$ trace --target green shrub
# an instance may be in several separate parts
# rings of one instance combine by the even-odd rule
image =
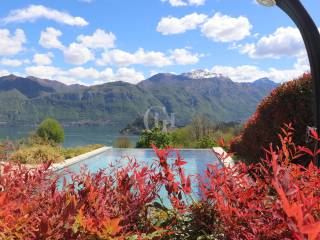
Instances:
[[[197,146],[195,146],[195,142],[192,138],[192,135],[189,127],[182,127],[184,128],[177,129],[171,133],[172,143],[174,147],[179,148],[193,148]]]
[[[202,149],[216,147],[217,145],[217,144],[211,137],[207,136],[202,138],[198,141],[197,146],[199,148],[204,148]]]
[[[220,123],[218,124],[210,123],[205,124],[206,127],[200,124],[194,124],[199,121],[194,120],[192,124],[188,125],[185,127],[177,129],[170,133],[172,138],[172,146],[178,148],[210,148],[217,145],[217,143],[221,139],[223,139],[227,146],[234,137],[240,133],[240,127],[239,123],[232,122],[230,123]]]
[[[10,158],[11,161],[15,161],[19,162],[23,164],[38,164],[50,162],[54,162],[54,163],[63,161],[64,157],[61,155],[60,150],[58,147],[54,147],[50,145],[33,145],[35,146],[27,147],[22,147],[11,155]]]
[[[144,130],[140,136],[138,141],[136,145],[137,148],[150,148],[152,144],[159,148],[164,148],[171,145],[172,141],[170,134],[162,131],[160,128],[156,127],[151,130]]]
[[[103,147],[105,145],[99,144],[93,144],[95,145],[90,145],[78,147],[68,148],[63,148],[61,149],[61,153],[64,158],[65,159],[69,159],[86,153],[90,152],[99,148]]]
[[[132,148],[133,146],[133,144],[130,139],[126,136],[121,136],[117,138],[114,145],[115,145],[116,148]]]
[[[48,118],[41,123],[36,131],[36,134],[44,140],[47,141],[51,141],[58,144],[63,142],[64,140],[64,130],[60,124],[59,123],[59,122],[51,118]]]
[[[310,74],[305,74],[305,75],[295,80],[283,84],[274,90],[273,90],[271,94],[263,100],[251,118],[247,121],[241,134],[233,140],[230,146],[230,151],[234,152],[248,163],[256,162],[259,158],[264,156],[264,152],[263,148],[268,148],[269,143],[271,142],[275,145],[281,144],[277,135],[284,123],[292,123],[295,129],[294,142],[298,145],[305,145],[306,135],[306,126],[313,126],[312,111],[312,80]]]

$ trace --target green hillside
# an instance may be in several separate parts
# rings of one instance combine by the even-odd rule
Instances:
[[[260,80],[253,83],[236,83],[225,77],[220,77],[197,79],[182,75],[158,74],[136,85],[122,82],[114,82],[88,87],[76,85],[70,86],[48,80],[40,80],[32,77],[24,78],[9,76],[0,78],[0,99],[1,103],[0,110],[0,123],[6,122],[10,124],[35,124],[47,117],[52,117],[65,124],[88,124],[111,125],[122,127],[142,116],[150,106],[166,106],[167,112],[175,114],[177,124],[182,125],[186,124],[197,114],[206,115],[214,121],[241,121],[247,119],[254,111],[257,104],[277,85],[269,80]]]

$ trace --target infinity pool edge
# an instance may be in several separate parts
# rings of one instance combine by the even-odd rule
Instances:
[[[56,163],[51,166],[53,167],[51,167],[53,171],[58,171],[65,168],[80,162],[104,152],[105,151],[111,149],[112,149],[112,147],[104,146],[106,147],[102,147],[89,152],[72,158],[66,160],[60,163]]]

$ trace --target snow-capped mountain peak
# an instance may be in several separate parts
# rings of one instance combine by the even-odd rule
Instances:
[[[195,70],[187,73],[183,73],[182,75],[193,79],[199,79],[210,78],[223,77],[223,75],[208,71],[209,70]]]

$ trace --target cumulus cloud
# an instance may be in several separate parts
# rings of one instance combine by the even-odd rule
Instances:
[[[106,49],[110,48],[114,48],[116,39],[116,36],[112,33],[105,32],[105,31],[101,29],[97,29],[91,36],[84,35],[80,35],[77,37],[77,41],[84,46],[88,48],[96,49],[99,48]]]
[[[161,52],[157,52],[153,51],[147,52],[143,49],[142,48],[140,49],[134,53],[130,53],[119,49],[115,49],[107,52],[102,53],[102,58],[97,61],[98,66],[99,65],[103,65],[112,64],[120,66],[125,66],[137,64],[141,64],[147,66],[154,66],[161,67],[166,66],[171,64],[171,61]]]
[[[117,81],[121,81],[128,82],[134,84],[139,82],[145,79],[144,74],[132,68],[125,68],[125,67],[117,69],[115,72],[110,67],[100,71],[94,68],[77,67],[66,70],[57,67],[49,66],[31,66],[24,69],[26,74],[41,78],[57,80],[66,84],[77,84],[75,83],[86,85],[82,80],[93,80],[92,84],[99,84],[109,82]]]
[[[187,31],[196,29],[200,27],[203,35],[212,40],[216,42],[228,42],[239,41],[243,39],[251,34],[252,25],[247,18],[243,16],[235,17],[228,16],[218,12],[210,18],[204,14],[193,13],[185,16],[181,18],[172,17],[172,16],[167,17],[163,17],[159,22],[157,26],[157,31],[165,35],[179,34],[183,33]]]
[[[101,66],[112,64],[119,66],[126,66],[133,65],[137,64],[147,66],[162,67],[172,65],[185,65],[194,64],[199,61],[199,55],[190,53],[187,49],[177,49],[170,51],[170,55],[166,55],[166,54],[162,52],[150,51],[146,51],[141,48],[134,53],[130,53],[122,50],[116,49],[111,50],[103,53],[100,59],[97,60],[97,64]]]
[[[99,84],[109,82],[118,81],[122,81],[132,83],[134,84],[140,82],[140,81],[145,79],[143,73],[139,72],[132,68],[120,68],[114,72],[112,68],[107,68],[101,71],[98,71],[98,70],[94,68],[89,68],[78,67],[70,69],[69,70],[65,72],[66,76],[70,76],[71,78],[80,79],[92,79],[94,80],[94,84]]]
[[[247,18],[243,16],[235,17],[237,18],[226,15],[221,14],[223,13],[217,13],[209,19],[201,26],[201,30],[204,35],[208,38],[216,42],[227,42],[238,41],[243,39],[251,34],[250,32],[252,28],[252,26]]]
[[[17,29],[14,34],[11,34],[9,30],[7,29],[0,29],[0,55],[5,56],[14,55],[22,51],[23,49],[23,45],[26,41],[26,37],[24,31],[21,29]]]
[[[41,31],[39,43],[42,47],[50,49],[51,48],[63,49],[64,47],[62,43],[60,42],[59,38],[62,34],[62,32],[52,27],[48,27],[45,31]]]
[[[284,82],[298,77],[310,69],[305,65],[302,67],[296,64],[295,64],[293,68],[289,69],[284,69],[270,68],[266,70],[263,70],[257,66],[251,65],[243,65],[234,67],[230,66],[221,66],[217,65],[212,68],[211,71],[229,77],[234,81],[239,82],[251,82],[260,78],[266,77],[276,82]]]
[[[93,68],[76,67],[68,70],[68,75],[74,78],[81,79],[97,79],[101,78],[101,74],[97,69]]]
[[[95,57],[93,53],[87,48],[80,44],[76,43],[71,43],[68,48],[67,47],[64,51],[64,57],[66,62],[71,64],[80,65],[84,64],[90,61],[95,59]]]
[[[33,58],[33,62],[37,65],[50,65],[52,63],[52,59],[54,56],[50,51],[49,53],[43,54],[38,53],[34,54]]]
[[[288,56],[295,57],[303,55],[305,51],[305,47],[300,33],[298,29],[293,27],[280,27],[273,33],[267,36],[262,37],[255,43],[251,43],[237,46],[241,53],[247,54],[252,58],[279,58],[284,56]]]
[[[205,0],[188,0],[190,6],[191,5],[200,6],[205,4]]]
[[[12,59],[4,58],[0,60],[0,64],[5,66],[14,67],[18,67],[24,64],[26,62],[21,60],[16,59]]]
[[[87,63],[87,62],[95,59],[94,53],[90,50],[97,49],[107,49],[115,47],[116,36],[112,33],[105,32],[104,30],[98,29],[91,35],[79,35],[76,40],[76,41],[71,43],[68,47],[63,45],[63,43],[58,39],[62,35],[61,31],[51,27],[47,27],[46,30],[41,32],[39,43],[42,46],[49,49],[54,48],[60,49],[63,53],[66,62],[71,64],[80,65]]]
[[[25,72],[27,75],[34,76],[39,78],[48,79],[54,79],[55,76],[60,74],[61,72],[62,74],[62,70],[56,67],[50,66],[30,66],[25,68]]]
[[[5,24],[17,22],[33,22],[37,20],[42,18],[58,22],[64,24],[72,26],[84,26],[88,25],[88,22],[84,19],[80,17],[75,17],[65,12],[62,12],[55,9],[50,8],[40,5],[30,5],[28,7],[11,11],[8,16],[2,19],[1,22]]]
[[[204,23],[208,16],[204,14],[192,13],[181,18],[177,18],[169,16],[170,17],[163,17],[158,24],[157,29],[157,31],[163,34],[164,35],[177,34],[186,32],[188,30],[192,30],[197,28],[200,24]]]
[[[172,51],[171,59],[172,58],[176,64],[181,65],[188,65],[195,64],[199,62],[199,58],[198,54],[193,54],[188,51],[189,50],[183,49],[176,49]]]
[[[0,69],[0,77],[9,75],[9,72],[6,70]]]
[[[205,4],[205,0],[190,0],[186,1],[182,0],[160,0],[163,2],[169,2],[170,5],[174,7],[189,6],[187,5],[194,6],[200,6]]]
[[[134,84],[135,84],[145,79],[143,73],[139,72],[132,68],[119,68],[115,74],[114,73],[113,81],[119,81],[128,82]]]

